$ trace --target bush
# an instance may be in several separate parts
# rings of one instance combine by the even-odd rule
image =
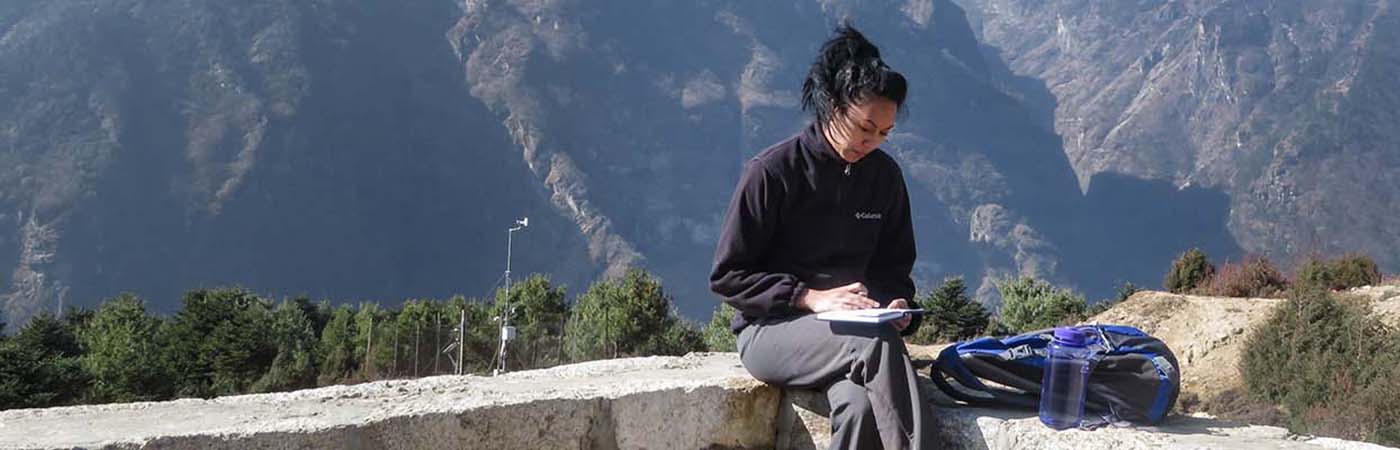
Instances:
[[[1226,263],[1210,281],[1204,292],[1208,295],[1230,297],[1248,297],[1253,298],[1274,297],[1284,293],[1288,288],[1288,281],[1267,258],[1254,256],[1246,258],[1244,262],[1236,264]]]
[[[1400,429],[1400,354],[1400,336],[1370,315],[1367,302],[1362,299],[1337,297],[1316,286],[1303,286],[1291,293],[1289,299],[1274,312],[1270,318],[1246,339],[1240,372],[1250,396],[1282,406],[1287,413],[1289,427],[1297,432],[1380,442],[1391,445],[1400,444],[1393,432]]]
[[[666,328],[658,342],[650,344],[650,349],[639,355],[673,355],[678,356],[693,352],[706,350],[706,343],[698,326],[686,320],[677,317],[671,326]]]
[[[332,310],[329,320],[322,331],[317,347],[318,367],[318,384],[323,385],[334,384],[349,377],[359,364],[354,351],[355,344],[358,340],[356,329],[353,322],[354,312],[348,305],[342,305]]]
[[[148,315],[143,300],[129,294],[124,294],[101,304],[91,321],[77,333],[84,353],[80,360],[82,367],[93,376],[93,384],[86,401],[90,403],[143,401],[169,398],[174,393],[169,382],[170,374],[162,362],[156,339],[162,320]]]
[[[564,287],[553,286],[547,276],[536,274],[512,287],[508,293],[504,290],[498,291],[491,317],[499,317],[507,304],[513,307],[510,320],[517,330],[517,336],[509,345],[507,351],[507,370],[512,371],[548,367],[565,362],[565,355],[563,351],[563,332],[569,313]],[[494,331],[499,327],[493,320],[489,326]],[[493,332],[492,336],[499,340],[498,332]]]
[[[1016,334],[1016,332],[1005,325],[1000,321],[998,317],[993,316],[990,320],[987,328],[984,334],[986,336],[1007,336]]]
[[[0,342],[0,410],[14,408],[36,408],[69,405],[78,402],[89,384],[89,379],[79,362],[80,346],[73,331],[75,327],[73,322],[57,318],[45,311],[33,317],[13,336]]]
[[[1198,289],[1211,279],[1215,272],[1214,266],[1210,264],[1205,253],[1199,249],[1192,248],[1179,256],[1174,262],[1163,283],[1164,288],[1170,292],[1180,294],[1190,293]]]
[[[648,274],[638,269],[632,269],[621,280],[606,280],[595,283],[578,299],[567,326],[565,339],[567,350],[574,361],[653,355],[681,355],[691,351],[703,350],[703,339],[698,331],[675,315],[669,295],[665,294],[660,283]]]
[[[466,330],[462,364],[464,373],[489,372],[495,368],[495,359],[499,346],[500,331],[496,319],[498,313],[495,307],[477,299],[468,300],[462,297],[453,297],[447,307],[455,324],[460,320],[459,315],[465,314],[466,320]],[[456,324],[451,328],[456,329]]]
[[[166,354],[167,365],[176,377],[173,381],[177,395],[207,397],[245,393],[267,371],[277,354],[277,344],[274,340],[272,309],[268,301],[242,288],[195,289],[184,294],[182,309],[162,327],[158,341]]]
[[[1326,260],[1315,257],[1310,258],[1300,266],[1294,278],[1294,284],[1314,286],[1330,290],[1343,290],[1370,285],[1378,285],[1382,280],[1382,276],[1376,263],[1368,256],[1357,254],[1350,254],[1334,260]]]
[[[1371,285],[1377,285],[1381,283],[1383,276],[1374,260],[1368,256],[1360,254],[1348,254],[1333,261],[1333,275],[1339,289],[1347,289]]]
[[[981,304],[973,300],[967,295],[965,283],[961,277],[947,278],[939,288],[915,303],[925,310],[922,326],[909,338],[912,343],[923,345],[964,340],[981,335],[987,330],[990,315]]]
[[[392,341],[395,317],[395,312],[381,307],[377,302],[361,302],[353,319],[359,339],[355,341],[355,353],[361,357],[361,364],[356,381],[369,381],[383,378],[393,370],[394,358]]]
[[[724,304],[720,304],[716,307],[708,324],[702,331],[703,340],[708,351],[715,352],[737,352],[736,336],[731,330],[730,325],[737,310]]]
[[[446,332],[458,323],[460,315],[447,314],[442,301],[415,299],[404,302],[396,319],[395,328],[398,335],[400,357],[396,359],[397,375],[421,376],[442,373],[443,346],[450,345],[457,335]],[[455,308],[452,313],[460,314]],[[457,353],[453,353],[454,360]]]
[[[317,337],[312,319],[307,313],[309,302],[303,301],[283,301],[272,313],[271,336],[276,348],[276,355],[266,373],[250,387],[253,392],[278,392],[313,387],[316,380],[316,370],[315,366]]]
[[[1003,300],[998,322],[1009,333],[1017,333],[1070,324],[1082,320],[1087,308],[1084,297],[1068,289],[1057,288],[1047,282],[1028,277],[1022,277],[1017,279],[1000,281],[995,284]]]

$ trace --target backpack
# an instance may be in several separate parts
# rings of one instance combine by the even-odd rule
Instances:
[[[1087,325],[1076,327],[1095,337],[1089,344],[1094,354],[1086,393],[1084,421],[1086,427],[1117,423],[1156,424],[1165,417],[1177,400],[1180,386],[1179,366],[1176,357],[1164,343],[1134,327],[1113,325]],[[935,385],[950,397],[974,406],[993,406],[1038,409],[1042,377],[1053,328],[1004,338],[982,338],[951,345],[942,351],[931,367],[930,374]],[[989,385],[985,380],[1000,386]]]

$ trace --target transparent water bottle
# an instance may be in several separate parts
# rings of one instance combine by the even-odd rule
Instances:
[[[1088,348],[1090,335],[1074,328],[1065,327],[1055,329],[1053,340],[1049,346],[1042,383],[1039,410],[1040,420],[1046,425],[1059,430],[1079,427],[1082,422],[1087,382],[1091,369],[1092,350]]]

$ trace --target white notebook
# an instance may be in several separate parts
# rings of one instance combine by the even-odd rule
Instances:
[[[899,319],[906,313],[919,314],[924,311],[921,309],[905,309],[873,308],[871,309],[831,311],[816,314],[818,320],[846,322],[869,323],[881,323]]]

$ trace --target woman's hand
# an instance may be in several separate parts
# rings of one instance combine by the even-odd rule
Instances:
[[[829,311],[868,309],[877,307],[879,303],[867,297],[868,291],[862,283],[856,282],[847,285],[825,290],[809,289],[805,290],[802,296],[798,298],[796,307],[817,313]]]
[[[901,319],[895,320],[890,322],[898,331],[902,332],[912,321],[912,315],[906,312]],[[902,298],[894,300],[886,307],[892,309],[907,309],[909,308],[907,300]]]

